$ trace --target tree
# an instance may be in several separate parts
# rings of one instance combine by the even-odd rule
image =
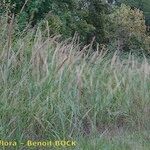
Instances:
[[[145,16],[146,21],[146,25],[150,26],[150,1],[148,0],[115,0],[119,3],[124,3],[132,7],[138,8],[139,9],[143,11]]]
[[[104,27],[105,19],[105,15],[107,11],[107,7],[106,3],[101,2],[103,1],[97,0],[91,0],[93,1],[89,1],[89,17],[87,21],[88,23],[92,24],[95,28],[94,32],[92,33],[94,37],[95,36],[96,37],[96,41],[100,43],[103,42],[105,35]]]
[[[119,51],[122,50],[129,50],[133,49],[137,50],[143,48],[145,47],[143,46],[149,46],[148,42],[149,38],[146,34],[146,27],[143,12],[136,8],[137,9],[133,9],[129,6],[122,4],[121,6],[115,9],[113,13],[109,15],[110,24],[109,29],[109,37],[112,41],[113,40],[117,41],[117,47]],[[149,48],[150,47],[146,48],[149,49]]]
[[[105,35],[104,27],[105,23],[104,24],[105,18],[105,14],[107,11],[107,7],[106,3],[102,2],[104,0],[76,0],[78,1],[70,0],[21,0],[23,1],[17,0],[3,0],[3,3],[7,5],[7,10],[11,13],[15,14],[16,19],[19,25],[20,30],[22,30],[29,22],[32,26],[36,26],[35,25],[43,20],[47,19],[51,30],[50,30],[53,34],[55,33],[62,34],[65,38],[73,36],[76,31],[80,36],[81,40],[82,41],[86,44],[90,42],[91,42],[92,38],[96,36],[96,42],[103,42]],[[4,6],[4,10],[6,10],[6,7]]]

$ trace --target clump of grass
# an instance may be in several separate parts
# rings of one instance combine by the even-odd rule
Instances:
[[[108,59],[106,53],[98,50],[89,56],[90,46],[85,47],[81,49],[76,37],[72,40],[60,41],[59,36],[48,37],[45,39],[40,31],[34,32],[30,32],[22,38],[16,40],[12,40],[9,50],[9,58],[5,55],[7,50],[8,38],[5,32],[6,28],[4,30],[0,29],[1,33],[0,33],[4,38],[0,45],[1,58],[0,73],[0,81],[1,85],[0,92],[0,110],[1,118],[0,139],[15,139],[19,141],[30,139],[38,140],[42,139],[76,139],[81,144],[77,145],[82,149],[91,149],[93,141],[87,146],[84,141],[88,136],[93,137],[95,134],[97,137],[93,138],[95,144],[98,136],[103,150],[103,148],[109,147],[108,143],[115,149],[116,147],[112,145],[116,142],[115,138],[120,133],[128,132],[131,134],[134,132],[142,133],[149,130],[149,125],[150,121],[149,117],[150,113],[150,95],[149,91],[150,87],[150,65],[148,64],[146,58],[140,65],[131,55],[127,61],[120,61],[118,56],[115,53],[112,59]],[[134,149],[132,144],[128,143],[123,144],[124,149]],[[144,139],[146,135],[143,134],[142,139],[147,143],[149,137]],[[117,143],[118,147],[121,143]]]

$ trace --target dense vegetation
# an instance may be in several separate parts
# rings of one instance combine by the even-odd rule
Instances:
[[[29,23],[33,26],[34,26],[39,22],[41,21],[41,25],[43,21],[47,20],[50,27],[50,30],[51,34],[61,34],[65,37],[69,37],[73,36],[75,32],[79,33],[82,41],[86,41],[90,42],[92,40],[90,37],[96,36],[98,42],[102,42],[104,35],[104,26],[103,28],[104,20],[104,13],[106,10],[106,6],[102,2],[98,0],[89,1],[79,0],[81,1],[68,0],[62,1],[64,0],[34,0],[30,1],[26,0],[19,1],[15,0],[8,0],[10,1],[5,1],[3,4],[3,9],[9,11],[10,15],[14,14],[16,16],[20,30],[22,30]]]
[[[144,53],[147,57],[150,50],[150,37],[148,36],[149,26],[149,11],[150,4],[145,1],[141,3],[136,0],[134,1],[125,1],[121,0],[119,1],[115,1],[115,5],[111,3],[114,1],[108,1],[109,3],[99,0],[81,0],[75,1],[67,0],[63,1],[53,0],[45,0],[41,1],[37,0],[32,1],[26,0],[21,1],[13,0],[3,0],[2,5],[1,13],[8,13],[8,24],[14,15],[15,17],[15,21],[18,25],[16,34],[20,35],[19,31],[30,28],[37,26],[43,31],[48,25],[49,35],[56,34],[54,35],[61,34],[63,38],[73,37],[76,32],[78,34],[83,45],[88,44],[94,39],[93,49],[95,50],[97,43],[100,45],[104,45],[107,47],[111,47],[110,51],[115,51],[116,49],[120,51],[124,50],[135,54],[140,56]],[[124,2],[130,6],[119,5]]]
[[[114,4],[112,0],[108,0],[109,3],[99,0],[31,0],[2,0],[0,12],[0,95],[0,149],[20,150],[25,149],[30,149],[46,150],[59,148],[64,150],[68,147],[44,147],[40,146],[36,147],[29,147],[25,144],[27,140],[43,141],[52,140],[72,140],[77,142],[76,146],[69,149],[82,150],[149,150],[150,144],[150,125],[150,66],[149,62],[150,48],[150,38],[148,30],[149,15],[147,11],[150,4],[143,0],[142,6],[137,4],[138,0],[132,1],[128,0],[124,1],[118,0]],[[10,141],[17,141],[17,147],[3,147],[1,140]]]
[[[124,3],[131,6],[131,7],[135,7],[143,11],[145,16],[146,24],[146,25],[150,26],[150,1],[148,0],[117,0],[118,3]]]

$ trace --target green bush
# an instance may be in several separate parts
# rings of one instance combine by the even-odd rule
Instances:
[[[117,0],[117,2],[122,3],[123,3],[132,7],[132,8],[136,8],[142,10],[145,17],[146,25],[149,26],[150,26],[150,1],[148,0]]]
[[[146,34],[146,27],[143,12],[138,9],[131,9],[131,7],[123,4],[121,6],[114,9],[114,12],[109,15],[108,32],[108,38],[112,39],[111,40],[111,42],[116,42],[117,44],[117,49],[120,50],[138,50],[140,49],[149,50],[149,47],[150,48],[148,44],[149,38]]]
[[[8,12],[8,15],[15,14],[15,17],[17,21],[19,29],[22,30],[26,27],[27,24],[30,24],[32,27],[36,25],[41,22],[46,22],[42,19],[47,19],[49,25],[50,31],[54,34],[61,34],[66,38],[73,36],[76,32],[80,35],[81,41],[85,43],[85,44],[90,43],[93,37],[96,37],[96,42],[101,43],[105,39],[104,24],[105,13],[107,12],[107,4],[103,2],[100,0],[95,0],[91,1],[87,0],[81,0],[77,1],[69,0],[62,1],[64,0],[31,0],[33,1],[25,0],[20,1],[18,0],[8,0],[4,1],[2,2],[3,6],[2,8],[3,8],[2,12]],[[43,23],[41,23],[43,27],[44,27]]]

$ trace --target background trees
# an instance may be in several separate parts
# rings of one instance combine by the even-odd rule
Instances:
[[[137,51],[142,48],[143,48],[143,46],[147,45],[146,40],[147,42],[146,27],[143,12],[138,9],[133,9],[129,6],[127,6],[124,4],[122,4],[122,5],[114,10],[109,16],[109,20],[110,22],[108,30],[109,32],[109,37],[113,42],[117,41],[117,49],[120,50],[128,50],[126,51],[133,49],[131,50],[135,49]],[[149,42],[150,44],[150,41]]]
[[[131,6],[132,7],[138,8],[138,9],[142,10],[145,16],[146,21],[146,25],[150,26],[150,1],[148,0],[115,0],[119,3],[124,3]]]
[[[80,35],[81,41],[85,43],[89,43],[95,35],[97,43],[98,42],[102,42],[105,36],[104,27],[104,22],[105,14],[107,10],[107,4],[103,2],[101,1],[103,0],[92,0],[94,1],[86,0],[76,0],[78,1],[70,0],[21,0],[23,1],[17,0],[3,0],[3,11],[9,11],[9,13],[14,14],[15,14],[20,30],[22,30],[26,25],[30,23],[32,27],[46,18],[50,27],[50,30],[52,34],[61,34],[65,37],[71,37],[76,32]],[[1,11],[2,13],[2,8]]]
[[[122,35],[122,31],[126,31],[124,35],[131,34],[133,35],[131,30],[125,30],[128,29],[139,29],[139,27],[143,27],[145,28],[144,24],[147,24],[147,30],[150,25],[150,1],[144,0],[75,0],[77,1],[71,0],[21,0],[23,1],[17,0],[2,0],[1,6],[0,13],[7,12],[10,19],[12,14],[16,15],[15,16],[15,20],[18,25],[18,30],[22,31],[27,25],[31,28],[35,26],[40,25],[42,30],[46,28],[47,24],[49,27],[50,34],[61,34],[63,38],[68,38],[73,36],[77,32],[80,37],[80,41],[84,44],[89,44],[95,37],[95,43],[109,44],[110,40],[112,42],[116,35]],[[145,18],[141,18],[139,14],[137,9],[141,10],[140,14],[144,14]],[[130,7],[123,8],[121,5],[123,3],[130,6]],[[120,22],[114,18],[120,18],[127,22]],[[140,20],[143,22],[142,26]],[[111,17],[114,15],[116,17]],[[115,32],[111,32],[115,30]],[[124,12],[118,12],[123,11]]]

